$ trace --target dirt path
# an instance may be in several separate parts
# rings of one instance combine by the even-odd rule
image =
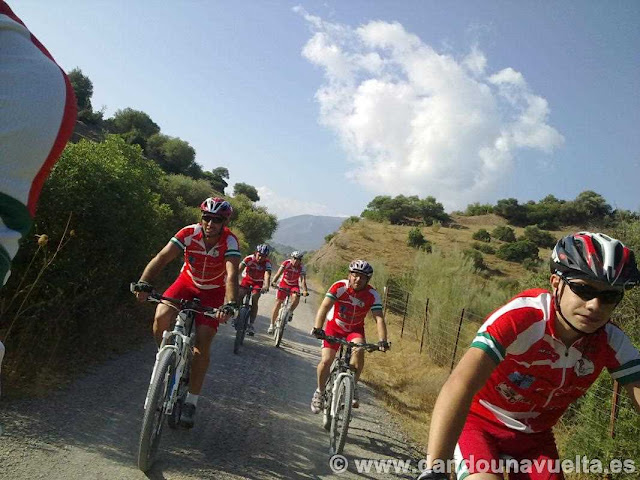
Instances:
[[[222,325],[213,346],[211,364],[199,403],[195,428],[190,431],[164,429],[157,461],[147,476],[136,468],[137,444],[144,400],[156,349],[151,341],[140,349],[98,366],[67,389],[43,399],[0,404],[0,421],[5,430],[0,439],[0,478],[9,479],[215,479],[415,478],[413,473],[377,473],[374,465],[368,473],[357,473],[355,459],[413,459],[414,467],[421,454],[410,446],[389,415],[374,399],[366,386],[361,387],[361,407],[355,411],[344,453],[349,462],[348,472],[338,475],[329,468],[328,435],[321,426],[321,416],[310,413],[309,402],[315,386],[315,367],[319,359],[318,341],[309,336],[314,314],[310,303],[301,303],[279,349],[265,333],[274,298],[272,292],[262,298],[255,337],[248,337],[239,355],[233,355],[233,329]]]

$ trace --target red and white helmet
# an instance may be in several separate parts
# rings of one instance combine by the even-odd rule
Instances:
[[[202,212],[214,215],[219,215],[223,217],[228,219],[232,214],[233,210],[229,202],[221,198],[217,197],[212,198],[210,197],[203,201],[200,207]]]
[[[633,252],[619,241],[601,233],[579,232],[560,239],[552,252],[550,264],[551,272],[561,274],[568,278],[577,278],[605,283],[612,286],[630,288],[640,284],[640,274],[638,270]]]

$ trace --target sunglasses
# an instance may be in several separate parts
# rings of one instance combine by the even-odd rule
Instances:
[[[219,216],[202,216],[202,221],[207,222],[212,222],[218,224],[223,223],[224,219],[223,217]]]
[[[568,285],[572,292],[582,299],[585,302],[597,297],[603,304],[615,304],[621,301],[624,295],[624,291],[620,290],[599,290],[586,284],[582,284],[566,281],[568,280],[563,279],[566,284]]]

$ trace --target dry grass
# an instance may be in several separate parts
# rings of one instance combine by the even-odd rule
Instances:
[[[363,257],[384,265],[390,275],[400,275],[409,269],[414,258],[416,250],[407,245],[408,232],[414,227],[385,224],[362,219],[346,228],[341,228],[329,243],[323,245],[309,260],[309,265],[334,264],[345,264],[356,258]],[[507,224],[503,218],[493,214],[476,216],[452,216],[454,223],[464,228],[449,228],[442,226],[436,232],[430,225],[421,228],[424,237],[431,242],[438,251],[445,255],[469,248],[475,241],[471,236],[478,230],[485,229],[491,232],[495,227]],[[483,254],[484,260],[489,269],[489,276],[495,280],[517,280],[527,276],[528,272],[521,264],[502,260],[495,255]],[[564,230],[550,232],[556,239],[577,230],[571,228]],[[539,257],[543,259],[549,258],[551,251],[547,249],[540,249]],[[518,237],[524,234],[524,228],[512,227]],[[496,248],[504,242],[493,239],[490,244]]]
[[[441,387],[449,373],[449,369],[437,366],[430,362],[424,349],[422,356],[419,352],[420,342],[415,340],[412,335],[406,335],[400,340],[399,323],[390,318],[389,337],[392,342],[392,349],[384,354],[367,355],[366,364],[361,380],[372,389],[399,421],[411,439],[425,451],[430,421],[430,414]],[[377,338],[374,322],[367,322],[367,337],[373,339]]]

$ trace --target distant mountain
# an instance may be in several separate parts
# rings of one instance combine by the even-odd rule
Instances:
[[[346,218],[340,217],[305,215],[300,215],[279,220],[277,229],[272,238],[273,242],[289,246],[299,250],[316,250],[324,244],[324,237],[329,234],[337,230]]]

